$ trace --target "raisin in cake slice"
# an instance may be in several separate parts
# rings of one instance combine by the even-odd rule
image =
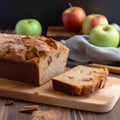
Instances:
[[[96,91],[97,89],[102,88],[104,87],[107,80],[107,77],[109,73],[107,68],[101,68],[86,66],[80,65],[78,66],[77,66],[73,68],[68,71],[57,76],[52,79],[53,87],[55,90],[59,91],[72,95],[80,96],[85,95],[87,95]]]

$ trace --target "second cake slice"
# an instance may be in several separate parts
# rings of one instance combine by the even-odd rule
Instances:
[[[87,95],[96,91],[97,89],[102,88],[104,87],[107,80],[108,73],[109,73],[107,68],[102,68],[92,67],[80,65],[78,66],[77,66],[64,73],[57,76],[52,79],[53,86],[55,90],[59,91],[72,95],[81,96],[83,95]]]

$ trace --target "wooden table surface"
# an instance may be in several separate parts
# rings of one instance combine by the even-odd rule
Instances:
[[[42,104],[34,103],[18,100],[7,98],[0,97],[0,120],[33,120],[32,113],[26,113],[20,112],[20,109],[27,105],[37,105],[39,106],[39,110],[43,112],[49,112],[50,110],[56,113],[57,114],[57,118],[51,119],[54,120],[120,120],[120,98],[114,107],[110,112],[104,113],[98,113],[85,111],[73,109],[59,107],[53,106]],[[8,102],[10,101],[15,102],[11,105],[6,105],[7,101]],[[110,76],[112,76],[120,78],[120,75],[110,74]],[[51,120],[49,119],[45,118],[43,119],[38,119],[40,120]],[[5,32],[10,33],[10,31],[5,31]],[[55,112],[59,110],[61,112]],[[4,31],[0,31],[0,32],[4,32]],[[53,114],[51,116],[55,117],[53,115]],[[34,120],[38,120],[36,119],[34,119]]]

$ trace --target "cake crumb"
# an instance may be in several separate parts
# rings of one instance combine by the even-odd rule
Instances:
[[[14,101],[12,100],[7,100],[5,103],[6,106],[9,106],[14,104]]]
[[[32,120],[62,120],[62,111],[59,109],[54,109],[56,108],[46,111],[39,111],[41,110],[37,111],[34,111],[32,115],[33,119],[32,117]]]
[[[39,91],[37,90],[33,92],[35,93],[33,94],[39,95]]]

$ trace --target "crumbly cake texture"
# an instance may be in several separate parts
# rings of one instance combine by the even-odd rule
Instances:
[[[32,36],[25,36],[13,34],[0,34],[0,77],[6,78],[19,81],[22,82],[31,83],[37,85],[41,85],[43,84],[53,77],[63,72],[66,66],[68,58],[69,53],[69,49],[65,46],[59,42],[51,38],[47,38],[43,36],[34,37]]]
[[[66,72],[64,72],[64,73],[57,76],[52,79],[53,87],[56,91],[64,92],[65,93],[71,95],[80,96],[87,95],[94,92],[99,89],[104,87],[107,80],[107,77],[109,73],[107,68],[100,68],[87,66],[79,65],[75,67]]]

